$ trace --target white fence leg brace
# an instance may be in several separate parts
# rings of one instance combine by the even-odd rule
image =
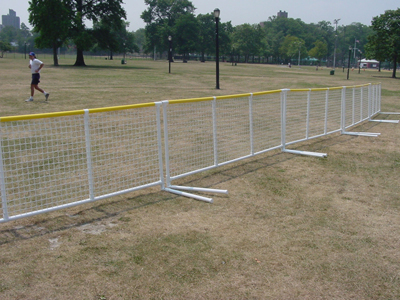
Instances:
[[[164,189],[165,191],[179,195],[210,203],[213,203],[213,199],[206,197],[186,192],[180,191],[183,190],[195,192],[217,193],[226,194],[229,192],[226,190],[214,189],[195,187],[191,187],[171,185],[170,175],[169,154],[168,128],[168,123],[167,112],[168,100],[162,101],[163,107],[164,132],[165,154],[166,179],[166,186]]]
[[[322,153],[306,151],[294,150],[287,149],[285,148],[286,142],[286,110],[287,92],[291,90],[289,89],[282,89],[281,98],[281,134],[282,148],[282,152],[290,153],[295,154],[309,156],[324,158],[328,157],[327,156],[327,153]],[[309,109],[309,104],[310,98],[308,95],[308,111]]]

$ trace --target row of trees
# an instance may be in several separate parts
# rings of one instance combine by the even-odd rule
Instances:
[[[203,61],[206,56],[213,56],[215,52],[215,20],[212,13],[195,15],[195,7],[190,0],[144,0],[148,8],[140,14],[147,26],[135,32],[129,32],[127,28],[129,24],[125,22],[126,13],[122,7],[122,0],[31,0],[29,10],[30,14],[29,21],[34,27],[35,45],[40,48],[53,48],[54,64],[58,66],[57,49],[63,45],[72,44],[76,47],[77,55],[75,66],[85,65],[83,51],[98,49],[121,53],[142,51],[146,53],[165,53],[168,48],[168,36],[172,36],[174,53],[183,55],[184,59],[195,52]],[[332,67],[334,59],[339,67],[348,59],[349,46],[353,47],[352,58],[361,56],[386,61],[392,61],[394,73],[400,58],[399,51],[400,47],[399,30],[400,9],[373,18],[371,27],[356,22],[346,26],[324,21],[317,23],[306,24],[300,19],[284,18],[274,16],[259,24],[247,24],[232,26],[231,22],[221,22],[219,27],[220,47],[219,52],[221,56],[237,60],[241,59],[246,62],[288,63],[309,57],[324,61]],[[24,23],[17,40],[21,48],[21,39],[27,39],[31,33]],[[7,40],[10,29],[0,31],[0,46],[4,49]],[[91,29],[85,26],[90,20],[93,25]]]
[[[127,24],[123,21],[126,19],[126,13],[122,6],[122,0],[106,0],[108,1],[96,0],[89,1],[83,0],[31,0],[28,11],[30,12],[29,21],[34,27],[33,31],[40,34],[35,41],[39,48],[53,48],[54,65],[58,65],[57,49],[66,43],[72,41],[76,47],[77,53],[75,65],[80,66],[85,65],[83,51],[91,49],[95,44],[102,48],[107,48],[111,51],[124,48],[128,51],[135,51],[137,49],[133,41],[133,35],[128,33],[126,29]],[[86,24],[87,20],[93,22],[93,28],[87,28]]]
[[[346,26],[337,24],[339,20],[335,20],[336,28],[329,21],[322,21],[316,24],[306,24],[300,19],[285,18],[273,16],[266,21],[259,24],[245,24],[233,27],[230,22],[221,23],[219,31],[220,37],[220,45],[219,53],[224,57],[243,56],[245,62],[264,59],[268,62],[275,63],[286,63],[306,57],[315,58],[319,61],[325,60],[328,65],[343,65],[348,58],[349,52],[354,60],[363,57],[385,61],[391,61],[393,68],[393,77],[395,77],[398,62],[400,62],[400,9],[387,11],[383,14],[373,18],[371,27],[356,22]],[[215,22],[213,14],[194,15],[195,8],[192,2],[188,0],[175,1],[161,0],[144,0],[148,7],[140,16],[146,22],[145,32],[146,38],[145,51],[150,52],[156,49],[160,53],[168,49],[167,38],[170,34],[174,39],[174,46],[175,52],[183,54],[185,59],[187,53],[200,53],[203,60],[205,54],[215,54]]]

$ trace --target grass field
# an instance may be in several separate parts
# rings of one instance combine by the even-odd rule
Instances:
[[[240,162],[180,179],[176,184],[227,189],[228,195],[213,195],[214,205],[169,194],[152,188],[65,210],[0,224],[0,299],[319,299],[400,299],[400,188],[398,175],[400,170],[400,124],[364,122],[353,131],[381,132],[378,138],[332,135],[297,145],[298,149],[328,153],[327,159],[304,157],[274,151]],[[49,103],[43,103],[43,95],[36,95],[34,102],[28,104],[30,77],[27,59],[0,58],[1,75],[0,116],[42,113],[187,98],[255,92],[285,88],[317,88],[382,82],[382,111],[400,112],[400,81],[390,78],[390,71],[350,71],[350,80],[346,79],[347,73],[338,68],[333,77],[327,68],[274,66],[221,63],[220,91],[215,89],[215,64],[208,62],[172,63],[172,74],[168,74],[168,62],[129,60],[127,65],[121,65],[120,60],[110,61],[87,59],[87,68],[72,68],[73,58],[60,60],[61,67],[53,67],[49,56],[42,72],[41,86],[50,93]],[[396,119],[397,115],[382,115],[381,118]]]

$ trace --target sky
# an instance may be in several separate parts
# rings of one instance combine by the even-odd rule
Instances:
[[[373,17],[378,16],[388,10],[395,10],[400,7],[400,0],[302,0],[281,0],[277,1],[255,0],[238,1],[226,0],[191,0],[196,8],[195,15],[204,14],[213,12],[215,8],[219,8],[221,12],[220,16],[221,22],[226,22],[231,21],[233,26],[241,25],[245,23],[252,24],[257,24],[263,21],[267,21],[270,16],[274,16],[280,11],[287,11],[289,18],[300,19],[307,24],[322,21],[330,21],[333,25],[334,19],[340,19],[337,25],[349,25],[354,22],[358,22],[370,26]],[[123,6],[127,13],[127,21],[130,22],[129,31],[135,31],[142,28],[146,25],[140,17],[141,13],[147,8],[143,0],[125,0]],[[28,10],[29,5],[28,0],[0,0],[0,15],[7,15],[12,8],[20,18],[20,22],[26,24],[31,30],[32,26],[28,22],[29,15]]]

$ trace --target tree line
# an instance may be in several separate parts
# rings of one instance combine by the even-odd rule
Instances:
[[[83,51],[107,50],[111,53],[132,53],[140,51],[147,53],[156,53],[161,56],[169,50],[168,36],[172,37],[173,51],[185,60],[194,55],[203,61],[208,57],[214,57],[216,52],[215,45],[215,18],[213,13],[195,15],[195,5],[190,0],[145,0],[146,10],[142,12],[141,17],[146,24],[145,28],[132,32],[127,31],[126,13],[122,6],[122,0],[30,0],[29,21],[33,26],[32,32],[23,24],[17,33],[7,27],[0,32],[0,46],[3,51],[9,47],[13,34],[18,36],[18,44],[21,48],[21,41],[34,37],[34,45],[39,48],[49,48],[53,49],[54,65],[58,65],[57,49],[68,44],[76,49],[76,67],[85,65]],[[382,62],[389,61],[393,70],[394,77],[400,57],[400,9],[387,11],[382,15],[373,17],[371,27],[360,23],[344,25],[333,24],[329,21],[307,24],[300,19],[271,16],[267,21],[256,24],[245,24],[234,26],[229,22],[219,22],[219,53],[224,60],[265,63],[308,63],[341,66],[348,62],[349,57],[354,62],[360,58],[376,59]],[[93,22],[92,29],[86,26],[87,21]]]

